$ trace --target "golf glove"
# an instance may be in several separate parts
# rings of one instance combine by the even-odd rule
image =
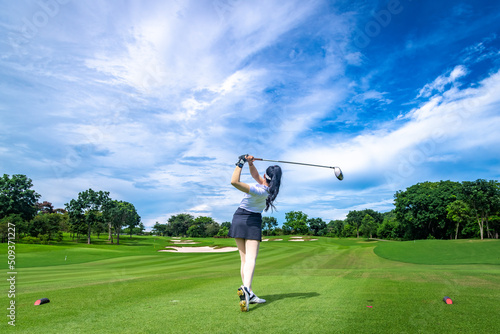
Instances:
[[[246,157],[249,155],[247,154],[243,155],[242,155],[238,157],[238,161],[235,165],[241,168],[243,168],[244,165],[247,161]]]

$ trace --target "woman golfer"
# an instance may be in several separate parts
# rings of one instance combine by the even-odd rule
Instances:
[[[264,175],[260,176],[254,164],[254,157],[249,155],[243,155],[238,158],[231,180],[231,184],[239,190],[246,193],[233,217],[228,236],[235,238],[240,255],[241,261],[241,276],[243,284],[238,290],[241,311],[249,311],[249,304],[264,303],[267,301],[256,296],[252,290],[252,283],[256,261],[261,240],[262,224],[262,217],[261,212],[274,207],[273,203],[279,192],[282,172],[280,167],[276,165],[268,167]],[[250,185],[240,181],[241,172],[245,162],[248,162],[251,175],[256,180],[257,184]]]

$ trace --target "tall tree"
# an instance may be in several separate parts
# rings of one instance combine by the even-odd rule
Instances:
[[[375,220],[371,215],[367,214],[366,213],[364,217],[363,217],[360,229],[363,235],[367,238],[372,238],[374,233],[376,233],[377,229],[377,224]]]
[[[25,175],[17,174],[10,177],[5,173],[0,179],[0,219],[12,214],[20,214],[25,221],[29,221],[36,215],[37,209],[37,201],[42,196],[30,188],[33,188],[32,180]]]
[[[299,234],[307,234],[309,230],[307,223],[308,216],[304,213],[301,211],[290,211],[292,212],[285,213],[285,216],[286,222],[283,224],[284,228],[288,229],[292,232],[290,233]]]
[[[272,230],[276,228],[278,226],[278,222],[276,218],[275,217],[265,216],[263,217],[262,218],[262,223],[263,233],[267,234],[265,235],[270,235]]]
[[[217,235],[220,229],[220,224],[214,221],[213,222],[206,225],[205,228],[205,235],[208,237],[212,237]]]
[[[324,235],[326,230],[327,225],[326,224],[321,218],[309,218],[307,221],[309,228],[313,234],[313,235],[318,236]]]
[[[199,237],[204,237],[205,231],[203,225],[198,225],[194,224],[196,225],[191,225],[186,232],[186,235],[189,237],[194,237],[192,238]]]
[[[349,212],[346,217],[346,223],[355,228],[357,238],[359,238],[359,229],[362,223],[365,213],[362,211],[352,210],[354,211],[349,211]]]
[[[327,225],[327,227],[328,233],[338,237],[340,237],[342,236],[342,232],[344,228],[344,221],[342,220],[337,220],[339,219],[335,220],[331,220]]]
[[[379,225],[383,222],[384,218],[387,213],[384,214],[379,212],[372,209],[365,209],[364,211],[363,209],[364,215],[368,214],[369,215],[374,219],[374,223],[378,226]]]
[[[357,233],[356,228],[348,223],[346,223],[343,225],[343,229],[340,236],[343,237],[353,237],[358,234]]]
[[[396,218],[404,232],[403,238],[407,240],[412,239],[424,239],[430,236],[441,239],[446,237],[446,236],[455,224],[447,217],[447,208],[448,204],[456,200],[456,196],[461,192],[461,184],[457,182],[447,181],[442,181],[438,182],[429,182],[419,183],[408,188],[404,191],[398,191],[395,195],[395,210]]]
[[[138,214],[134,205],[130,203],[126,202],[123,203],[127,203],[129,216],[128,220],[126,224],[130,230],[130,237],[132,237],[133,232],[137,226],[141,223],[141,218],[139,214]]]
[[[217,223],[210,217],[204,216],[200,216],[193,220],[192,220],[188,229],[186,232],[187,236],[192,237],[206,237],[207,235],[207,228],[208,226],[212,226],[210,233],[213,233],[214,227],[213,225]],[[218,232],[218,228],[217,226],[217,230]]]
[[[168,224],[169,225],[168,229],[172,236],[185,236],[189,227],[192,225],[194,218],[192,215],[185,213],[183,213],[169,217]]]
[[[460,224],[465,225],[471,218],[471,211],[468,205],[464,201],[460,200],[455,201],[450,203],[447,207],[447,213],[448,211],[447,217],[456,223],[455,235],[455,239],[458,239],[458,233]]]
[[[66,210],[65,210],[60,209],[64,212],[58,211],[56,208],[56,212],[59,216],[60,214],[60,222],[59,220],[60,226],[60,231],[67,232],[71,231],[70,230],[70,226],[68,220],[69,220],[69,216]]]
[[[152,229],[151,233],[154,235],[164,236],[166,234],[167,226],[166,224],[161,224],[158,222],[156,222]]]
[[[222,223],[220,228],[218,232],[217,231],[217,236],[224,236],[224,237],[228,235],[228,232],[231,225],[231,224],[232,223],[227,221]],[[265,218],[264,216],[263,218]]]
[[[105,220],[104,211],[102,211],[98,213],[95,218],[96,218],[95,224],[93,226],[92,231],[96,234],[98,239],[100,238],[100,234],[106,232],[108,228],[108,225],[106,221]]]
[[[387,239],[395,239],[401,237],[400,233],[399,224],[396,219],[395,213],[393,209],[391,211],[383,213],[383,220],[381,224],[377,228],[377,237]]]
[[[121,230],[123,226],[127,226],[130,230],[130,235],[132,235],[134,227],[140,223],[140,217],[137,212],[135,208],[131,203],[123,201],[112,200],[107,204],[105,209],[104,214],[105,219],[109,222],[114,229],[117,237],[117,245],[119,245],[119,238]]]
[[[488,217],[495,214],[499,211],[500,203],[500,185],[498,181],[494,180],[487,181],[483,179],[479,179],[471,182],[469,181],[462,182],[463,188],[461,199],[468,204],[476,218],[480,231],[481,241],[484,237],[484,227],[486,223],[488,237],[492,237],[488,228]]]
[[[70,202],[65,204],[67,210],[69,214],[69,218],[72,224],[78,226],[85,226],[87,233],[87,243],[91,245],[91,233],[92,229],[102,216],[101,214],[107,206],[110,200],[109,196],[109,192],[97,191],[90,189],[83,192],[79,192],[77,200],[73,199]]]
[[[136,234],[139,235],[143,235],[145,230],[146,230],[146,229],[143,223],[141,222],[140,221],[139,226],[134,229]]]
[[[28,227],[28,232],[32,237],[36,237],[39,235],[48,235],[48,240],[52,240],[55,235],[60,231],[61,227],[61,222],[64,218],[63,219],[63,215],[56,213],[45,213],[47,214],[40,213],[33,218],[30,223]]]

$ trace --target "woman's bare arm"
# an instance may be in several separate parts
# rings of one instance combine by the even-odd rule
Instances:
[[[256,168],[253,163],[254,161],[254,157],[252,156],[247,156],[247,160],[248,162],[251,175],[257,182],[257,183],[262,184],[264,183],[264,179],[260,176]]]
[[[234,171],[232,175],[231,181],[231,185],[232,185],[239,190],[246,193],[249,193],[250,187],[249,185],[240,181],[240,179],[242,168],[236,166]]]

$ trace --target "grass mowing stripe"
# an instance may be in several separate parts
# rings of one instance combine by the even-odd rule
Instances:
[[[387,242],[379,243],[375,249],[375,253],[381,257],[396,261],[420,264],[433,264],[438,265],[443,264],[447,265],[452,264],[491,264],[500,265],[500,240],[493,240],[424,240],[401,242]]]
[[[235,289],[240,285],[238,253],[197,254],[158,253],[154,245],[170,243],[147,237],[132,240],[137,245],[120,245],[116,252],[106,252],[107,258],[96,260],[84,245],[61,245],[60,249],[82,250],[82,262],[65,265],[20,267],[16,297],[18,321],[13,331],[29,333],[39,332],[41,327],[46,333],[87,333],[91,332],[108,333],[249,333],[262,332],[285,333],[393,333],[440,332],[444,329],[464,333],[490,333],[494,326],[500,300],[500,267],[494,264],[482,264],[483,256],[478,257],[478,264],[455,264],[441,265],[398,262],[377,256],[373,248],[382,243],[356,240],[320,238],[313,242],[266,242],[261,245],[254,281],[254,290],[260,297],[269,300],[265,305],[251,305],[249,313],[240,313]],[[48,264],[60,255],[58,250],[39,253],[38,257],[47,257]],[[47,296],[52,302],[41,306],[33,306],[34,300]],[[445,294],[454,300],[454,305],[446,305],[441,300]],[[38,258],[32,251],[33,255],[28,262],[34,265]],[[220,243],[217,239],[206,239],[205,244]],[[234,246],[234,240],[223,240],[222,244]],[[457,252],[462,252],[462,244],[457,242]],[[1,323],[0,330],[6,328],[6,323]],[[0,296],[3,305],[6,296]]]

